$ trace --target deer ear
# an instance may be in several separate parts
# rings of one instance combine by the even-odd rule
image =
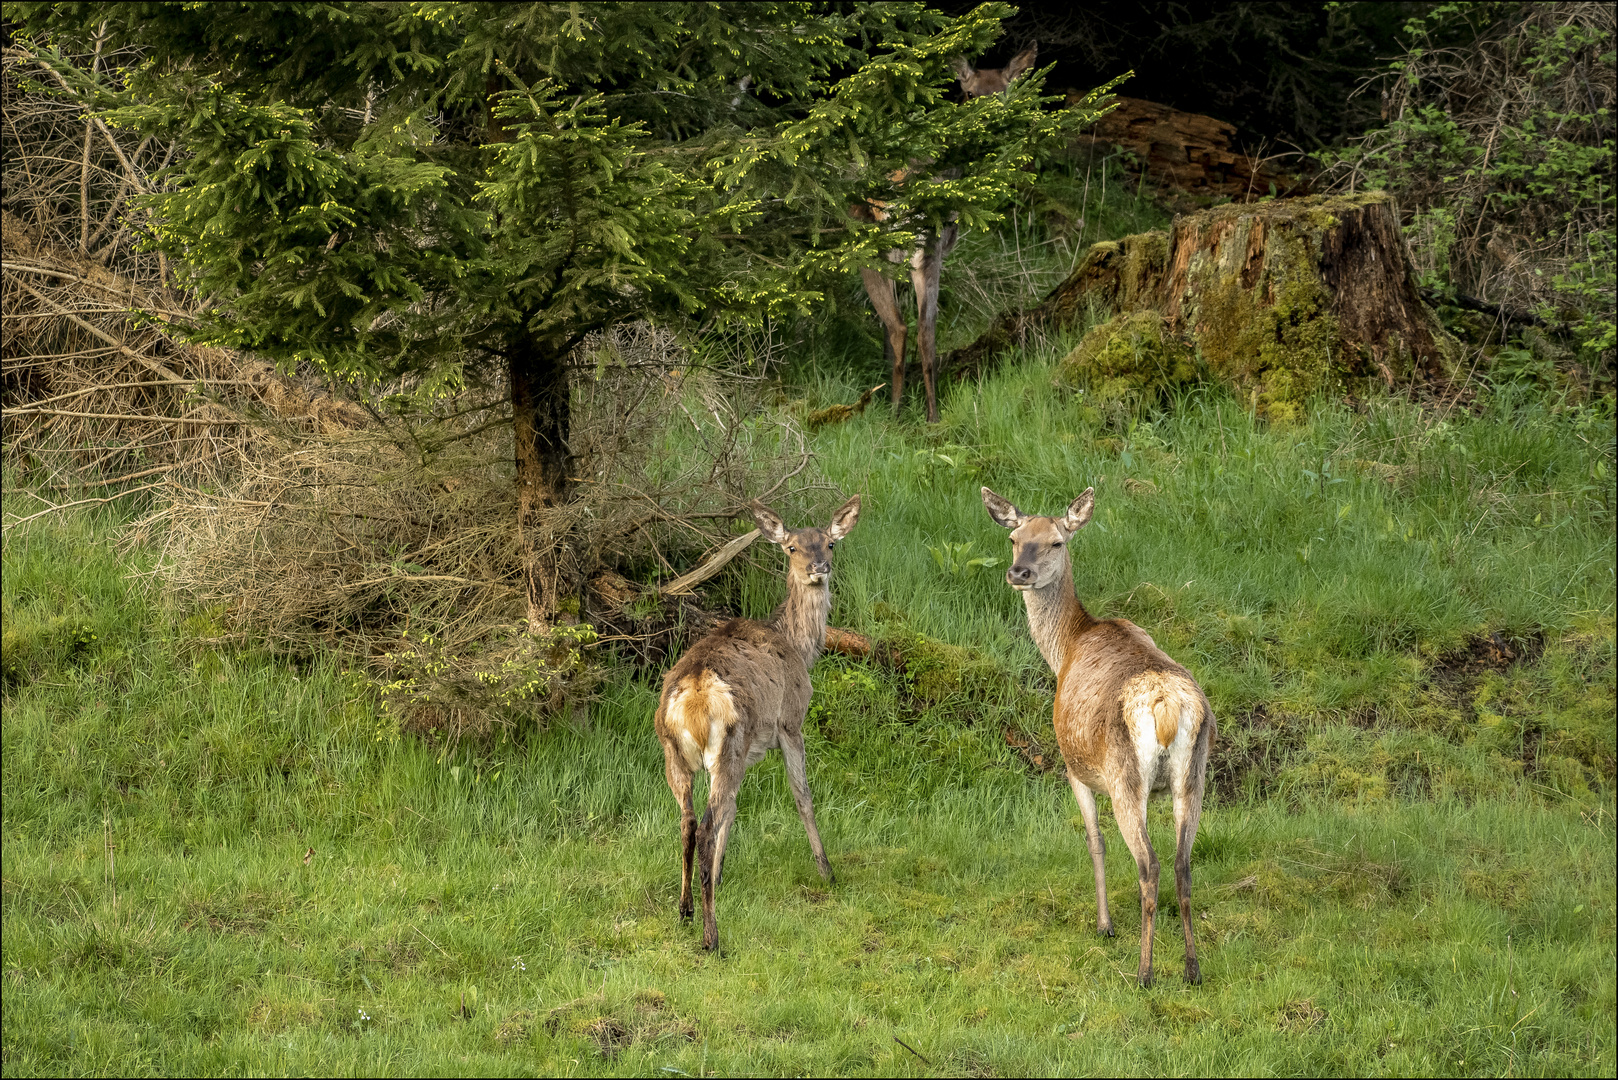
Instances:
[[[985,507],[993,520],[1007,529],[1015,529],[1021,526],[1027,517],[1011,503],[985,486],[980,489]]]
[[[787,531],[781,518],[771,510],[761,504],[755,503],[750,508],[753,519],[763,537],[770,542],[783,545],[787,539]]]
[[[950,63],[958,78],[964,85],[972,76],[975,72],[963,55],[957,55],[950,58]]]
[[[1063,527],[1071,534],[1083,528],[1092,517],[1094,502],[1094,487],[1087,489],[1076,499],[1069,506],[1062,522]]]
[[[1037,40],[1032,42],[1011,60],[1006,70],[1006,77],[1008,82],[1016,78],[1029,69],[1034,66],[1038,53],[1038,45]]]
[[[861,495],[855,495],[834,513],[827,531],[830,539],[834,542],[841,539],[849,533],[856,525],[860,509]]]

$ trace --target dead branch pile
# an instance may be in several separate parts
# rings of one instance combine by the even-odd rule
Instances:
[[[309,655],[334,651],[354,658],[374,672],[408,728],[472,732],[537,711],[548,712],[588,691],[592,676],[580,653],[603,629],[611,638],[662,638],[666,648],[679,645],[679,602],[660,600],[651,579],[673,577],[725,543],[753,496],[795,507],[816,499],[804,438],[785,413],[749,409],[747,382],[690,364],[671,333],[635,324],[597,336],[576,357],[572,444],[580,465],[574,501],[541,512],[538,550],[589,584],[568,614],[582,619],[535,636],[527,631],[520,573],[511,431],[500,387],[485,387],[487,408],[456,398],[435,414],[387,415],[365,428],[325,430],[260,420],[237,479],[221,490],[171,483],[142,530],[163,545],[165,578],[192,605],[218,612],[229,637]]]
[[[56,89],[54,73],[15,48],[5,50],[0,78],[4,205],[0,210],[0,243],[3,247],[0,299],[5,331],[0,342],[0,419],[7,456],[29,499],[7,508],[7,525],[51,509],[42,491],[103,498],[179,475],[193,480],[232,471],[249,436],[244,421],[258,411],[305,419],[319,427],[352,427],[367,421],[362,411],[223,350],[192,347],[172,337],[157,320],[187,313],[197,301],[169,287],[164,259],[138,249],[139,214],[131,210],[130,199],[151,189],[152,174],[166,163],[171,148],[109,129]],[[116,58],[84,57],[86,65],[103,65]]]

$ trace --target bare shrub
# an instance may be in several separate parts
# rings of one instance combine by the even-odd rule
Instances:
[[[245,423],[256,412],[305,419],[319,426],[353,427],[368,421],[361,410],[226,350],[193,347],[169,334],[160,320],[195,311],[197,300],[171,287],[165,261],[137,245],[142,216],[131,209],[130,197],[150,191],[153,173],[167,163],[170,147],[105,127],[64,91],[56,74],[19,48],[7,48],[0,69],[0,179],[5,189],[0,231],[4,258],[0,289],[5,334],[0,342],[0,394],[5,451],[29,499],[8,508],[7,525],[52,508],[42,492],[65,491],[84,500],[140,490],[173,475],[195,480],[232,471],[250,434]],[[86,67],[104,68],[129,59],[93,54],[78,59]]]
[[[587,696],[596,676],[580,650],[598,640],[591,624],[564,621],[536,635],[527,630],[520,572],[511,430],[498,387],[484,387],[493,404],[479,408],[471,392],[429,412],[387,412],[373,405],[376,421],[367,427],[326,429],[262,420],[237,479],[219,489],[172,485],[140,530],[162,545],[164,578],[191,606],[218,611],[230,640],[262,642],[296,653],[337,652],[372,674],[406,727],[473,735]],[[604,591],[615,611],[640,598],[656,607],[653,579],[675,573],[730,538],[730,526],[756,495],[793,505],[814,496],[804,439],[787,415],[752,408],[750,382],[719,370],[692,366],[671,333],[637,323],[600,334],[578,352],[573,409],[574,501],[541,511],[535,548],[558,575],[565,616],[585,620]],[[378,390],[377,402],[405,400]]]

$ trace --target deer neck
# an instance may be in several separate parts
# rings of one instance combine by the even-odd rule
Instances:
[[[829,585],[810,586],[791,580],[786,598],[773,614],[770,621],[771,625],[784,636],[802,660],[807,671],[812,667],[823,649],[831,601]]]
[[[1042,655],[1054,674],[1060,675],[1067,656],[1082,633],[1096,623],[1076,596],[1070,566],[1061,579],[1045,587],[1022,590],[1031,634]]]

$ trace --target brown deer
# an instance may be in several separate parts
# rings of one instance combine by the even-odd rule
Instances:
[[[1091,519],[1094,503],[1093,487],[1073,501],[1062,516],[1029,516],[985,486],[980,491],[991,518],[1012,531],[1013,561],[1006,582],[1023,593],[1032,637],[1057,678],[1053,727],[1083,819],[1094,871],[1098,930],[1107,937],[1115,934],[1105,891],[1105,843],[1098,826],[1094,790],[1109,794],[1118,827],[1137,864],[1142,917],[1138,982],[1148,987],[1152,979],[1152,949],[1160,866],[1147,833],[1148,794],[1165,789],[1172,793],[1176,833],[1175,882],[1185,941],[1185,980],[1201,983],[1192,923],[1190,856],[1201,813],[1208,753],[1217,725],[1207,698],[1191,674],[1161,651],[1146,632],[1124,619],[1093,619],[1076,595],[1067,543]]]
[[[1012,81],[1032,67],[1037,60],[1038,42],[1033,40],[1029,45],[1013,57],[1007,67],[999,69],[974,69],[963,56],[955,56],[951,62],[966,98],[1004,92]]]
[[[666,778],[681,811],[682,880],[679,910],[682,920],[693,916],[692,872],[695,855],[701,882],[705,949],[718,948],[715,898],[740,785],[747,768],[763,759],[768,750],[781,748],[796,805],[822,878],[836,881],[818,832],[808,783],[802,727],[812,695],[809,673],[824,645],[829,612],[832,549],[857,523],[861,498],[856,495],[838,509],[828,527],[788,530],[776,513],[756,503],[751,512],[763,538],[781,546],[788,556],[788,596],[766,622],[738,618],[721,625],[689,649],[666,674],[654,723],[665,754]],[[699,825],[693,810],[693,777],[699,770],[709,773],[710,787],[705,812]]]
[[[909,254],[898,248],[885,253],[889,263],[907,262],[917,308],[917,353],[923,379],[928,422],[938,422],[936,329],[942,264],[959,239],[959,226],[952,220],[941,227],[922,230]],[[896,414],[903,398],[908,325],[899,308],[894,280],[872,267],[861,268],[862,283],[884,329],[884,352],[891,365],[891,400]],[[1006,68],[977,70],[959,55],[951,60],[967,99],[1005,91],[1009,83],[1033,66],[1037,55],[1037,42],[1033,42],[1014,57]],[[849,206],[849,214],[857,220],[880,223],[889,220],[888,203],[871,199]],[[916,163],[890,173],[888,179],[897,186],[926,166]]]

